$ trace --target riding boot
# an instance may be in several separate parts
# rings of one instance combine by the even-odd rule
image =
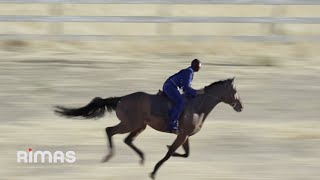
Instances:
[[[178,126],[179,126],[179,121],[178,120],[174,120],[170,122],[168,128],[168,129],[170,133],[179,134],[180,132],[180,130]]]

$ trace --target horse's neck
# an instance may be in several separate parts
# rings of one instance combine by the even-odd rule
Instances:
[[[199,110],[203,112],[201,113],[204,113],[204,121],[209,114],[214,108],[215,106],[221,102],[221,97],[218,92],[219,92],[219,87],[214,88],[214,86],[212,90],[209,91],[216,93],[209,93],[207,92],[203,95],[202,100],[203,102]]]
[[[205,97],[205,102],[203,107],[202,107],[204,115],[205,119],[214,108],[215,106],[221,102],[219,99],[212,99],[209,97]]]

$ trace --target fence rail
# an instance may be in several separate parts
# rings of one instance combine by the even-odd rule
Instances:
[[[290,36],[282,35],[260,36],[208,36],[204,35],[188,36],[168,36],[158,35],[156,36],[152,35],[148,36],[138,35],[49,35],[43,34],[45,35],[35,34],[0,34],[0,40],[48,40],[71,41],[135,41],[133,42],[142,41],[187,41],[200,42],[232,40],[242,41],[249,42],[281,42],[285,43],[296,42],[320,42],[320,36]]]
[[[11,39],[16,40],[20,39],[27,40],[56,40],[87,41],[94,40],[92,41],[125,40],[174,40],[203,41],[210,41],[224,39],[228,39],[244,41],[256,41],[299,42],[303,41],[312,42],[320,42],[320,36],[289,36],[281,34],[277,34],[275,28],[277,24],[320,24],[320,17],[284,17],[283,13],[278,13],[278,6],[274,6],[277,13],[273,14],[269,17],[203,17],[170,16],[166,16],[167,14],[160,16],[63,16],[63,10],[61,4],[223,4],[246,5],[320,5],[320,0],[0,0],[0,4],[47,4],[52,5],[54,13],[47,16],[13,15],[0,15],[0,22],[45,22],[54,24],[49,27],[48,34],[0,34],[0,40],[7,40]],[[262,36],[251,36],[250,34],[246,36],[204,36],[200,35],[180,36],[163,35],[171,33],[161,33],[161,27],[165,32],[169,28],[163,28],[162,23],[250,23],[269,24],[270,35]],[[159,23],[160,34],[152,36],[136,35],[73,35],[64,35],[63,30],[63,24],[59,22],[65,22],[70,23],[75,22],[98,23]]]
[[[149,16],[0,16],[0,22],[97,22],[120,23],[271,23],[284,24],[282,23],[291,24],[320,24],[320,17],[258,17],[177,17],[175,16],[171,17]]]
[[[0,0],[0,3],[19,3],[24,4],[28,3],[51,4],[233,4],[256,5],[320,5],[320,1],[318,0]]]

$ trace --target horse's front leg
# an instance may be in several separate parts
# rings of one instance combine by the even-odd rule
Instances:
[[[182,145],[185,152],[185,154],[176,153],[176,152],[171,156],[178,157],[182,157],[186,158],[188,157],[190,152],[189,143],[189,138],[187,138],[185,142],[182,144],[184,145]],[[167,145],[168,149],[170,148],[170,145]]]
[[[170,147],[167,153],[164,158],[159,161],[154,168],[153,172],[150,175],[151,178],[154,179],[155,179],[155,175],[157,171],[163,163],[169,159],[175,152],[179,146],[180,146],[187,140],[188,136],[183,133],[182,133],[180,134],[179,134],[173,143]]]

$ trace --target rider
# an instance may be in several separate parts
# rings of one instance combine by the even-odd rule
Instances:
[[[200,94],[204,94],[204,89],[198,90],[196,90],[191,87],[191,83],[193,79],[194,72],[198,72],[199,71],[201,67],[201,63],[198,59],[194,59],[191,63],[191,66],[185,69],[180,70],[179,72],[169,77],[165,82],[163,86],[163,90],[170,100],[174,102],[174,106],[169,112],[169,122],[167,126],[169,132],[179,133],[179,130],[178,125],[179,121],[178,120],[180,115],[184,108],[185,104],[184,100],[182,96],[179,91],[179,88],[181,88],[186,96],[190,96],[194,98],[196,95]]]

